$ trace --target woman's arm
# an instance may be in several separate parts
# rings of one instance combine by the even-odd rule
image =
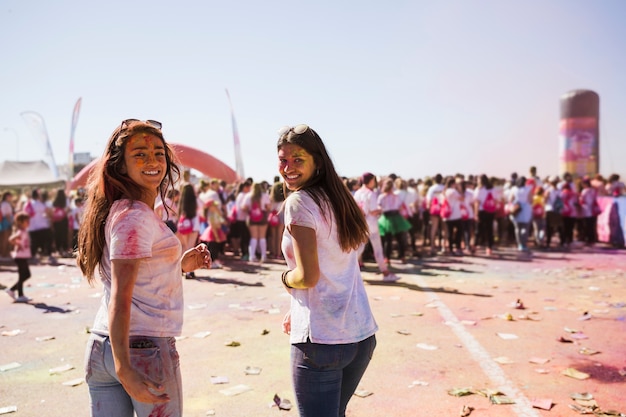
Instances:
[[[285,280],[289,287],[294,288],[303,289],[315,287],[320,277],[320,273],[317,248],[316,235],[314,230],[310,228],[296,225],[290,225],[289,231],[293,239],[293,246],[296,263],[296,268],[291,271],[285,276]]]
[[[109,306],[109,326],[110,338],[116,372],[126,392],[137,401],[151,403],[161,403],[169,401],[169,396],[164,393],[160,395],[155,394],[149,390],[151,389],[157,392],[162,391],[163,387],[156,383],[147,379],[131,367],[129,340],[131,305],[133,291],[137,276],[140,262],[139,258],[128,260],[112,260],[112,272],[111,295]]]

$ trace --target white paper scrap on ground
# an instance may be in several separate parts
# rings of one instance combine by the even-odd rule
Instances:
[[[222,394],[228,396],[235,396],[252,390],[252,388],[246,385],[242,384],[239,385],[218,391]]]
[[[508,333],[503,333],[497,332],[499,333],[496,333],[499,337],[505,340],[512,340],[520,338],[517,335]]]
[[[424,343],[418,343],[416,346],[419,348],[426,350],[436,350],[439,348],[436,346]]]
[[[72,387],[80,385],[84,382],[84,378],[76,378],[62,383],[62,385],[66,386],[70,386]]]
[[[49,369],[49,373],[52,375],[54,374],[58,374],[74,369],[74,366],[70,364],[66,364],[64,365]]]
[[[3,372],[21,367],[21,364],[17,362],[11,362],[11,363],[0,365],[0,372]]]
[[[0,410],[0,415],[7,414],[15,412],[17,412],[18,409],[17,406],[12,405],[12,406],[1,407]]]

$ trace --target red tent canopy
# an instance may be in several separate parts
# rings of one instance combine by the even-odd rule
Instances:
[[[174,144],[170,143],[181,165],[187,168],[195,169],[210,178],[216,178],[231,183],[236,182],[239,178],[236,172],[222,161],[200,150],[181,144]],[[75,175],[70,184],[70,189],[76,189],[85,186],[90,173],[93,168],[97,163],[98,159],[91,162]]]

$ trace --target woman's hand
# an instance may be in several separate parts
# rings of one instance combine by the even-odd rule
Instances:
[[[118,371],[118,376],[126,392],[134,399],[140,402],[149,403],[162,403],[169,402],[170,398],[168,394],[164,392],[164,387],[160,384],[154,382],[144,377],[133,369],[131,368]]]
[[[291,331],[291,317],[290,310],[285,316],[283,319],[282,325],[283,331],[284,333],[289,335]]]
[[[206,269],[210,268],[211,264],[211,255],[205,243],[202,243],[186,251],[182,256],[181,265],[183,272],[191,272],[197,269],[202,268]]]

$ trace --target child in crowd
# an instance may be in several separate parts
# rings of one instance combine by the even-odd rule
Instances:
[[[25,211],[21,211],[15,214],[15,231],[9,238],[9,242],[14,248],[11,254],[18,268],[18,281],[10,288],[5,290],[9,296],[13,298],[15,302],[27,302],[31,299],[26,297],[23,290],[23,285],[25,281],[31,277],[28,260],[32,257],[30,239],[28,229],[30,222],[30,217]]]
[[[70,221],[73,229],[72,240],[72,250],[74,253],[77,249],[78,239],[78,234],[82,221],[84,210],[84,199],[80,196],[75,198],[74,202],[74,206],[71,212],[71,216]]]

